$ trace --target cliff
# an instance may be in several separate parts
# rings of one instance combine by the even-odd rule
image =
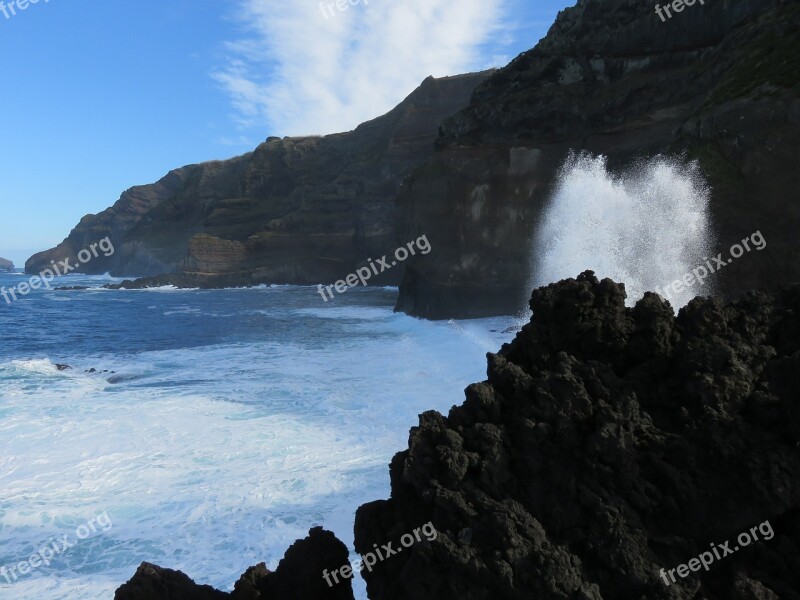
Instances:
[[[86,215],[59,246],[31,257],[26,264],[27,272],[38,272],[52,260],[71,259],[72,264],[78,252],[108,235],[117,251],[110,257],[97,258],[79,268],[81,272],[136,276],[182,273],[187,277],[214,282],[217,278],[238,285],[261,282],[306,284],[337,280],[371,257],[382,256],[397,248],[394,202],[404,177],[432,155],[439,122],[467,105],[474,88],[491,73],[486,72],[438,79],[428,78],[394,110],[349,132],[321,137],[270,138],[253,152],[233,159],[189,166],[173,171],[155,184],[131,188],[113,206],[98,215]],[[400,269],[373,280],[377,284],[399,283]]]
[[[697,3],[662,23],[651,3],[635,0],[580,0],[575,7],[562,11],[544,40],[479,85],[469,106],[444,122],[437,140],[438,153],[410,177],[398,199],[399,238],[426,232],[435,251],[408,262],[396,309],[427,318],[460,318],[515,313],[523,306],[532,267],[530,240],[559,168],[571,148],[608,155],[611,168],[622,168],[638,157],[667,153],[698,160],[712,187],[712,221],[721,250],[759,228],[771,242],[759,263],[740,261],[714,279],[719,291],[727,296],[752,287],[773,287],[800,280],[799,207],[793,199],[800,183],[796,155],[800,142],[800,4],[786,0],[733,0]]]
[[[14,266],[13,262],[2,258],[0,258],[0,272],[14,272]]]
[[[333,281],[410,239],[426,234],[434,250],[372,280],[371,284],[400,284],[397,310],[428,318],[463,318],[516,313],[523,306],[532,269],[530,241],[559,168],[571,149],[607,155],[611,169],[622,169],[641,157],[665,153],[698,160],[712,188],[711,218],[720,250],[758,230],[770,241],[759,261],[736,261],[713,279],[722,296],[735,297],[741,289],[775,287],[800,279],[800,248],[797,244],[800,210],[792,199],[800,181],[795,155],[800,142],[800,34],[800,7],[794,0],[732,0],[696,3],[662,22],[652,4],[631,0],[582,0],[561,13],[544,40],[499,71],[426,81],[393,111],[348,133],[320,137],[270,139],[245,157],[177,169],[155,185],[132,188],[103,214],[86,216],[59,247],[30,258],[25,269],[34,273],[54,259],[72,258],[84,246],[110,235],[118,252],[82,266],[85,272],[159,277],[132,285],[171,283],[199,287],[276,283],[312,284]]]

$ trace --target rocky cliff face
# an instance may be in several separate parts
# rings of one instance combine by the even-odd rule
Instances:
[[[800,184],[795,155],[800,142],[800,58],[800,8],[795,0],[726,0],[693,4],[662,22],[653,5],[635,0],[580,0],[575,7],[562,11],[545,39],[498,72],[427,81],[393,111],[348,133],[323,137],[270,139],[252,153],[232,160],[195,165],[174,171],[157,184],[131,189],[108,211],[85,218],[59,247],[30,258],[25,269],[37,272],[53,259],[74,258],[80,249],[109,235],[118,251],[81,267],[87,272],[142,276],[177,273],[192,286],[211,287],[257,283],[316,283],[335,280],[410,239],[426,235],[435,249],[370,282],[402,285],[396,309],[427,318],[471,317],[515,313],[523,306],[532,268],[530,240],[559,167],[571,149],[607,155],[611,169],[628,166],[635,158],[665,153],[698,160],[712,187],[712,221],[722,249],[758,230],[770,241],[759,261],[737,261],[714,278],[717,291],[729,296],[752,287],[774,287],[800,278],[800,248],[797,243],[800,211],[793,195]]]
[[[800,138],[800,5],[789,0],[732,0],[696,3],[662,22],[651,3],[635,0],[580,0],[575,7],[562,11],[545,39],[486,80],[475,92],[470,106],[443,122],[437,142],[438,153],[406,182],[398,201],[400,238],[425,232],[435,251],[409,261],[397,309],[432,319],[516,313],[524,304],[531,264],[529,242],[558,169],[571,148],[608,155],[611,168],[628,165],[635,157],[669,153],[698,159],[713,188],[712,216],[718,239],[724,248],[759,228],[771,243],[759,262],[739,261],[715,280],[720,292],[732,294],[751,287],[774,286],[800,279],[800,248],[797,244],[800,209],[794,200],[800,180],[795,164]]]
[[[120,265],[134,264],[137,272],[146,273],[166,272],[172,268],[172,261],[167,252],[153,252],[137,243],[124,244],[127,233],[133,229],[163,204],[175,198],[198,176],[203,166],[188,166],[171,172],[155,184],[134,187],[126,191],[114,205],[97,215],[86,215],[59,246],[35,255],[25,262],[26,273],[37,273],[50,266],[50,262],[68,259],[72,265],[81,264],[77,257],[80,251],[107,237],[113,242],[116,252],[110,257],[100,256],[79,267],[76,271],[92,274],[100,274],[114,270]],[[175,236],[181,235],[176,229]]]
[[[466,389],[466,402],[445,416],[430,411],[410,433],[409,448],[395,457],[391,465],[392,499],[362,506],[356,517],[356,550],[363,553],[432,520],[439,537],[378,564],[371,573],[364,572],[371,600],[497,600],[705,599],[709,600],[800,599],[800,285],[773,295],[751,294],[732,304],[697,298],[676,316],[661,298],[649,293],[632,308],[626,308],[624,286],[586,274],[535,291],[530,303],[534,316],[511,343],[489,356],[488,379]],[[727,541],[732,554],[713,559],[708,569],[676,577],[675,568]],[[761,534],[746,544],[738,535],[754,530]]]
[[[54,260],[75,259],[80,250],[109,235],[117,251],[110,257],[100,257],[80,267],[82,272],[142,276],[181,272],[196,279],[222,279],[242,284],[259,282],[303,284],[337,280],[371,258],[383,256],[398,247],[394,203],[404,176],[431,157],[439,123],[467,105],[474,88],[491,73],[487,72],[437,79],[429,78],[394,110],[347,133],[318,137],[269,139],[251,153],[234,159],[189,166],[172,172],[156,184],[134,188],[124,193],[118,202],[101,214],[86,216],[60,246],[34,256],[26,264],[26,271],[37,272]],[[401,274],[399,268],[373,281],[378,284],[397,283]]]

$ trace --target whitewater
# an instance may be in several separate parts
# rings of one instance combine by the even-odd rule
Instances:
[[[0,566],[19,564],[47,543],[68,533],[74,541],[76,527],[105,511],[114,526],[95,533],[10,584],[0,576],[0,599],[108,600],[143,560],[183,571],[198,582],[229,590],[244,569],[264,560],[273,569],[289,545],[317,524],[331,530],[352,548],[354,511],[360,504],[389,496],[388,464],[394,454],[407,447],[408,432],[422,412],[433,409],[445,412],[462,401],[465,386],[485,378],[485,353],[510,340],[511,317],[453,322],[427,322],[391,311],[398,290],[387,288],[354,289],[332,302],[323,303],[314,288],[285,286],[213,291],[183,290],[108,291],[99,287],[111,278],[70,276],[58,283],[91,287],[82,291],[36,291],[10,306],[0,306],[0,538]],[[20,276],[0,275],[0,285],[16,285]],[[362,580],[354,579],[357,599],[366,598]]]
[[[576,276],[589,268],[600,278],[608,277],[626,285],[626,302],[630,307],[648,291],[657,292],[676,280],[680,280],[699,264],[705,264],[713,254],[714,240],[709,212],[711,191],[697,163],[677,157],[659,156],[640,160],[619,172],[611,172],[606,157],[583,152],[571,154],[561,167],[552,193],[534,233],[531,248],[531,277],[528,283],[528,290]],[[673,294],[669,300],[674,310],[681,308],[697,295],[710,295],[714,293],[713,278],[701,284]]]

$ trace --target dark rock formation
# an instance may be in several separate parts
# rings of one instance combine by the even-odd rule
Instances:
[[[141,565],[132,579],[116,591],[114,600],[353,600],[352,586],[349,580],[329,588],[322,575],[325,569],[332,571],[350,562],[347,547],[330,532],[317,527],[310,530],[309,537],[298,541],[290,547],[274,572],[270,572],[263,563],[250,568],[241,577],[230,594],[196,584],[184,573],[161,568],[147,563]]]
[[[431,520],[440,535],[376,565],[372,573],[364,572],[371,600],[557,600],[800,599],[800,284],[773,294],[751,293],[732,303],[696,298],[675,317],[669,304],[650,292],[632,308],[625,308],[625,286],[587,274],[536,290],[530,302],[533,320],[497,354],[489,354],[488,380],[466,388],[466,401],[445,417],[434,411],[423,414],[410,436],[409,448],[391,462],[392,499],[364,505],[356,514],[356,550],[362,554]],[[666,584],[660,575],[727,541],[738,547],[737,536],[768,521],[775,533],[712,563],[709,569]]]
[[[15,269],[13,262],[6,259],[0,258],[0,273],[6,272],[13,273]]]
[[[637,0],[579,0],[577,6],[562,11],[545,39],[489,78],[476,90],[470,106],[443,122],[437,144],[440,151],[407,181],[397,203],[400,239],[426,233],[434,252],[408,261],[397,309],[428,318],[470,317],[497,314],[515,314],[525,303],[531,266],[529,242],[559,167],[571,148],[608,156],[611,169],[627,167],[635,157],[671,154],[698,160],[712,187],[712,219],[722,250],[760,228],[770,243],[758,261],[739,261],[714,279],[721,292],[732,296],[741,289],[778,286],[800,280],[797,232],[800,228],[800,205],[793,201],[800,182],[800,173],[795,167],[800,138],[800,4],[787,0],[734,0],[697,3],[663,23],[654,11],[656,3]]]
[[[26,272],[37,273],[53,261],[68,258],[74,265],[79,251],[108,236],[116,251],[109,257],[102,255],[80,266],[76,271],[95,274],[107,272],[123,276],[151,276],[182,272],[188,277],[246,285],[263,282],[305,284],[336,281],[373,257],[385,255],[398,247],[394,203],[404,177],[432,156],[437,129],[443,119],[466,106],[475,87],[491,72],[436,79],[431,77],[388,114],[358,126],[354,131],[321,137],[270,138],[251,153],[229,160],[193,165],[173,171],[156,184],[136,187],[124,193],[116,204],[98,215],[87,215],[58,247],[31,257],[26,264]],[[370,282],[377,285],[398,284],[402,269],[396,269]]]
[[[219,289],[252,286],[273,283],[273,279],[265,274],[257,275],[250,273],[243,278],[242,274],[230,274],[206,275],[183,273],[178,273],[131,279],[127,279],[119,283],[109,284],[104,285],[103,288],[115,290],[124,289],[130,290],[160,287],[171,285],[183,289]]]
[[[346,546],[331,533],[318,527],[310,530],[308,538],[296,542],[288,550],[276,569],[275,576],[263,578],[256,586],[260,591],[262,598],[281,600],[353,600],[351,581],[345,580],[330,587],[323,577],[324,570],[332,571],[349,564],[349,554]]]
[[[209,586],[201,586],[194,583],[188,576],[181,572],[162,568],[145,562],[137,570],[133,578],[117,590],[115,594],[115,600],[153,600],[157,599],[170,600],[221,600],[228,599],[231,595],[215,590]]]

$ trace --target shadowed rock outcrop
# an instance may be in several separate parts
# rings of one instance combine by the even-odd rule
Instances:
[[[8,272],[13,273],[15,268],[13,262],[2,258],[0,258],[0,273]]]
[[[489,354],[488,380],[468,387],[464,404],[451,410],[447,418],[436,412],[424,413],[410,435],[409,447],[391,462],[391,499],[361,506],[355,519],[356,549],[362,554],[431,520],[440,534],[434,542],[422,542],[364,572],[371,600],[579,600],[723,600],[753,598],[800,599],[800,284],[772,294],[752,293],[731,304],[697,297],[675,317],[669,304],[650,292],[632,308],[626,308],[624,286],[588,273],[535,291],[530,302],[534,317],[498,354]],[[666,584],[659,571],[674,569],[727,540],[738,547],[737,536],[767,522],[775,533],[714,562],[710,568]]]
[[[175,600],[222,600],[230,598],[230,595],[216,590],[209,586],[195,584],[188,576],[181,572],[162,568],[146,562],[141,564],[133,578],[118,589],[115,595],[115,600],[148,600],[152,599]]]
[[[333,571],[349,563],[348,549],[332,533],[317,527],[310,530],[309,537],[298,541],[290,547],[274,572],[270,572],[263,563],[250,568],[240,577],[231,594],[196,584],[184,573],[162,568],[143,562],[132,579],[117,590],[114,600],[354,600],[350,579],[330,588],[323,578],[323,570]]]

